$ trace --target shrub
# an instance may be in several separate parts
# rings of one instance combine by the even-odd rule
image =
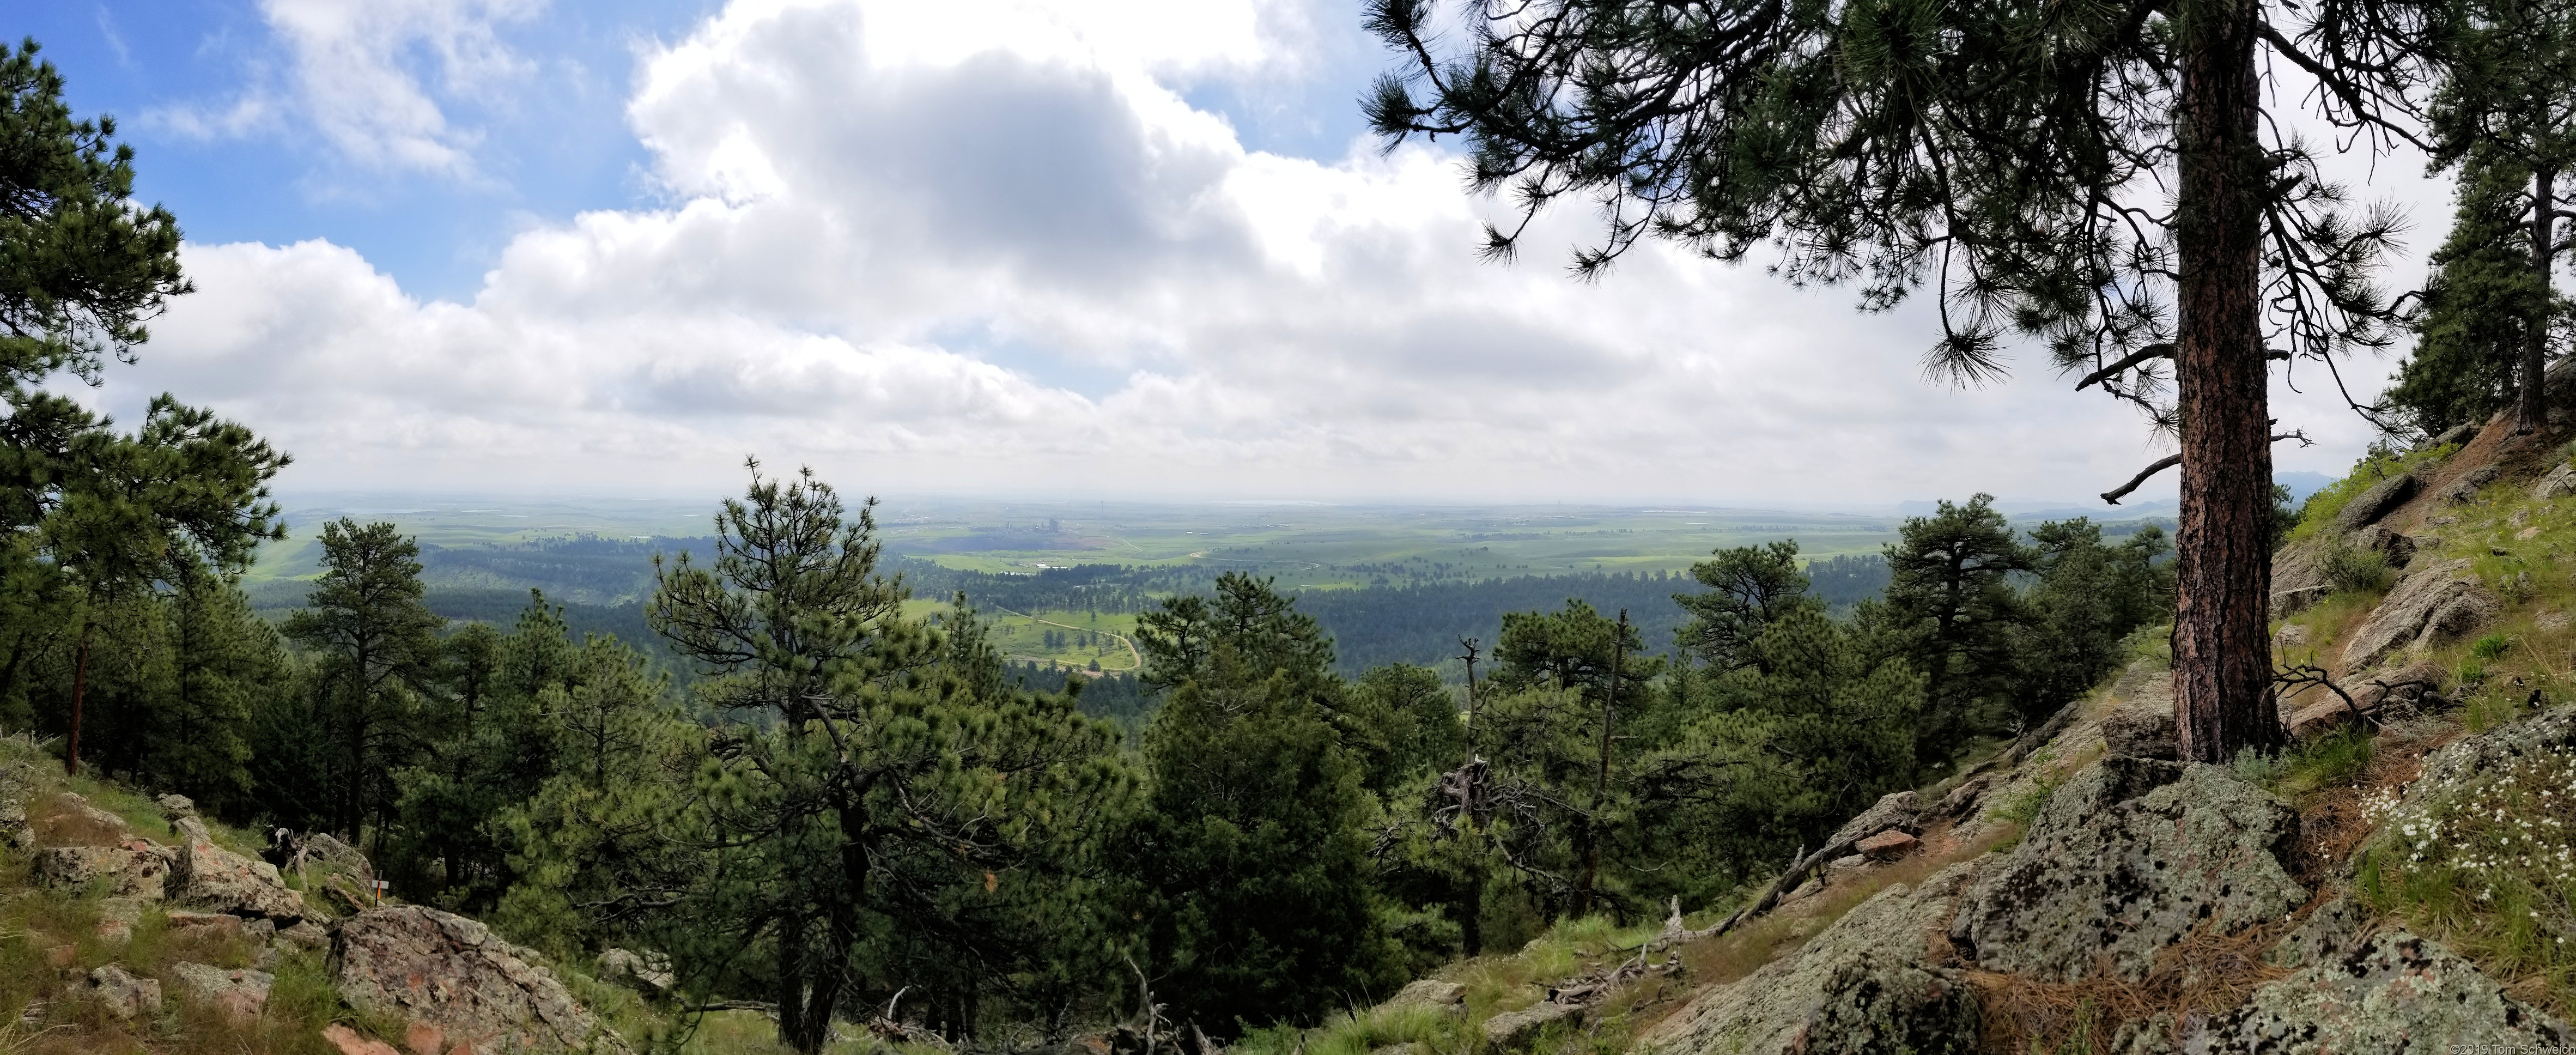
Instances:
[[[2365,593],[2383,590],[2389,585],[2391,574],[2385,555],[2378,551],[2336,544],[2326,557],[2326,572],[2328,580],[2337,592]]]

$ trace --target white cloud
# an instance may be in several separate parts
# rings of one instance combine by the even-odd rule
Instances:
[[[1454,155],[1415,145],[1384,156],[1364,141],[1331,163],[1247,151],[1223,118],[1190,106],[1177,86],[1196,78],[1294,78],[1308,14],[1251,4],[742,2],[643,59],[628,115],[670,197],[665,208],[596,211],[516,237],[470,304],[415,299],[353,252],[330,244],[189,246],[186,263],[201,291],[174,307],[122,398],[167,388],[241,416],[298,454],[297,486],[531,485],[700,492],[734,486],[741,456],[813,464],[851,490],[1011,490],[1179,496],[1875,501],[1972,493],[2074,498],[2116,484],[2157,454],[2136,417],[2042,375],[2035,354],[2012,385],[1959,393],[1921,383],[1915,366],[1932,333],[1921,311],[1862,317],[1843,294],[1796,292],[1760,274],[1649,245],[1597,284],[1570,282],[1544,250],[1514,268],[1476,262],[1477,220],[1496,205],[1463,197]],[[349,120],[351,148],[423,168],[465,157],[465,135],[404,101],[427,96],[383,57],[432,37],[445,70],[514,68],[487,26],[521,9],[493,3],[376,13],[274,0],[272,16],[310,36],[332,75],[393,102],[384,121]],[[2336,469],[2367,436],[2325,396],[2283,393],[2282,416],[2327,441],[2313,455],[2283,451],[2284,467]],[[1574,208],[1544,222],[1533,250],[1587,239],[1593,218]]]
[[[456,101],[498,102],[531,73],[532,64],[503,44],[495,27],[534,16],[546,0],[261,0],[261,14],[284,52],[283,76],[257,82],[232,101],[218,106],[184,105],[155,110],[150,117],[168,130],[198,138],[226,138],[274,131],[291,122],[316,131],[339,156],[365,169],[421,172],[455,178],[473,178],[479,131],[452,119],[447,109]]]

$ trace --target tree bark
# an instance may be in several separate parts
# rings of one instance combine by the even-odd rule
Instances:
[[[65,758],[66,775],[78,776],[79,754],[84,702],[86,664],[90,647],[89,633],[85,623],[77,651],[74,690]]]
[[[2271,503],[2267,365],[2260,331],[2260,215],[2268,178],[2256,132],[2260,86],[2253,59],[2258,20],[2253,0],[2187,0],[2182,9],[2182,92],[2179,106],[2178,340],[2176,353],[2182,460],[2174,648],[2174,691],[2181,755],[2187,761],[2223,763],[2245,748],[2277,749],[2285,735],[2270,694],[2270,651],[2266,628],[2270,578],[2266,525]]]
[[[2542,166],[2534,172],[2534,205],[2530,249],[2537,290],[2522,351],[2516,421],[2516,433],[2531,433],[2546,427],[2545,372],[2552,272],[2555,168]]]

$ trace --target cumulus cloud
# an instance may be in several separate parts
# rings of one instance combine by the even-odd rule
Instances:
[[[198,138],[225,138],[275,131],[291,120],[318,133],[342,159],[368,169],[422,172],[457,178],[474,177],[478,130],[452,120],[443,100],[494,101],[530,74],[533,64],[502,43],[496,27],[536,15],[545,0],[261,0],[260,12],[285,55],[283,75],[259,80],[227,103],[170,106],[149,115],[164,128]]]
[[[2104,490],[2159,453],[2136,417],[2042,375],[1970,392],[1925,385],[1914,367],[1933,330],[1920,311],[1857,315],[1846,295],[1792,291],[1761,274],[1649,245],[1597,283],[1573,283],[1542,252],[1511,268],[1476,262],[1478,219],[1498,206],[1462,196],[1455,155],[1418,144],[1383,155],[1365,141],[1324,162],[1248,150],[1225,118],[1184,100],[1192,78],[1296,78],[1313,13],[1240,0],[1167,4],[740,0],[642,60],[627,114],[666,197],[656,207],[597,211],[526,231],[506,246],[471,303],[419,300],[348,249],[326,243],[189,245],[186,262],[201,291],[174,307],[124,394],[169,388],[244,418],[298,454],[301,487],[540,486],[699,492],[733,485],[741,456],[812,464],[853,490],[1072,492],[1147,496],[1877,501],[1986,491],[2054,499]],[[272,14],[353,71],[437,26],[448,70],[516,62],[480,29],[515,6],[423,4],[380,15],[304,0],[272,0]],[[349,147],[419,167],[462,163],[466,144],[408,80],[334,73],[393,102],[373,125],[350,117]],[[2322,396],[2284,392],[2284,415],[2327,441],[2315,468],[2339,465],[2365,437]],[[1529,244],[1574,246],[1593,232],[1579,208],[1547,218]]]

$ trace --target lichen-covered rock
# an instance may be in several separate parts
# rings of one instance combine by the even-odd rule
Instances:
[[[2414,496],[2422,486],[2422,480],[2414,473],[2410,472],[2390,477],[2369,488],[2348,502],[2337,514],[2334,526],[2338,534],[2347,535],[2377,521]]]
[[[2021,844],[1966,891],[1950,930],[1951,940],[1983,968],[2069,984],[2106,972],[2135,981],[2146,975],[2157,952],[2204,925],[2225,933],[2284,916],[2309,898],[2281,864],[2298,833],[2298,815],[2278,799],[2216,767],[2111,756],[2079,772],[2054,794],[2027,829]]]
[[[89,976],[90,986],[104,1008],[117,1019],[126,1020],[158,1013],[163,1005],[162,987],[158,980],[134,976],[118,965],[111,964],[94,969]]]
[[[370,909],[342,922],[333,934],[329,961],[334,987],[354,1008],[435,1029],[450,1043],[468,1044],[476,1051],[627,1052],[625,1044],[571,997],[561,981],[475,921],[422,906]]]
[[[174,910],[167,913],[168,926],[173,933],[213,936],[219,938],[238,938],[244,935],[244,921],[241,917],[223,913],[213,913],[182,910]]]
[[[1528,1008],[1494,1015],[1484,1021],[1482,1028],[1487,1047],[1493,1050],[1511,1050],[1525,1046],[1537,1037],[1548,1025],[1565,1020],[1580,1021],[1583,1009],[1576,1005],[1543,1001]]]
[[[58,889],[79,890],[96,884],[105,896],[157,900],[163,899],[172,863],[166,849],[136,842],[141,845],[49,847],[38,852],[33,863],[33,876],[38,884]]]
[[[2524,758],[2576,746],[2576,708],[2561,707],[2447,744],[2427,757],[2418,779],[2409,785],[2406,799],[2411,805],[2432,796],[2446,795],[2476,779],[2479,774],[2498,771]]]
[[[2332,961],[2353,948],[2366,935],[2372,915],[2362,904],[2337,895],[2316,908],[2266,955],[2266,960],[2277,966],[2296,969]]]
[[[321,951],[329,946],[329,932],[309,919],[275,930],[277,940],[311,951]]]
[[[42,786],[40,776],[33,765],[22,761],[14,761],[0,765],[0,840],[21,851],[32,850],[37,844],[35,830],[29,825],[28,804]]]
[[[1885,795],[1870,807],[1844,824],[1827,841],[1826,845],[1833,845],[1848,841],[1856,842],[1890,830],[1899,830],[1919,834],[1919,820],[1922,810],[1914,793],[1909,790]]]
[[[2116,708],[2102,719],[2101,728],[2107,755],[2171,761],[2179,757],[2178,731],[2171,707],[2168,703],[2162,707],[2131,705]]]
[[[2506,995],[2498,985],[2438,944],[2398,930],[2375,935],[2350,952],[2262,986],[2244,1005],[2210,1018],[2197,1029],[2186,1029],[2182,1046],[2189,1051],[2257,1051],[2287,1055],[2337,1055],[2349,1052],[2545,1051],[2576,1040],[2565,1024]]]
[[[2477,583],[2470,571],[2470,560],[2463,558],[2411,571],[2399,579],[2394,588],[2353,635],[2342,653],[2345,670],[2366,670],[2398,651],[2455,637],[2487,621],[2501,603]]]
[[[268,1000],[275,979],[269,974],[253,969],[228,969],[195,962],[177,962],[169,968],[182,990],[199,1002],[213,1005],[229,1016],[244,1020],[258,1017]]]
[[[215,845],[201,820],[188,817],[176,820],[180,841],[170,875],[169,899],[176,904],[241,916],[300,922],[309,915],[302,894],[285,886],[277,870],[266,862],[236,854]]]
[[[1431,1007],[1445,1010],[1462,1009],[1466,986],[1462,984],[1429,979],[1412,981],[1381,1006],[1388,1008],[1415,1007]]]
[[[2322,598],[2332,589],[2326,561],[2327,543],[2324,538],[2309,538],[2288,544],[2276,551],[2272,559],[2272,617],[2286,618]]]
[[[1892,885],[1857,907],[1803,945],[1737,981],[1704,990],[1683,1009],[1649,1028],[1638,1040],[1638,1049],[1681,1055],[1910,1051],[1922,1054],[1977,1051],[1980,1019],[1974,993],[1956,974],[1929,961],[1929,944],[1947,925],[1959,892],[1975,878],[1985,859],[1952,866],[1914,886]]]

